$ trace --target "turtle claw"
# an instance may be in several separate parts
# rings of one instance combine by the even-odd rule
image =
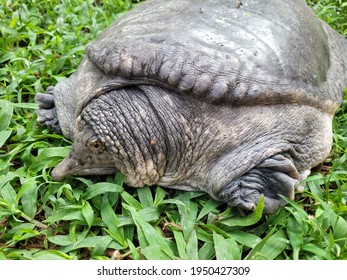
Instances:
[[[57,111],[55,105],[53,91],[54,93],[54,88],[55,87],[51,86],[49,87],[48,87],[45,94],[37,93],[35,97],[35,100],[39,107],[37,111],[36,109],[37,117],[38,115],[37,120],[42,126],[50,128],[54,133],[62,134],[62,131],[59,124],[59,117],[58,119]]]
[[[286,204],[286,201],[281,198],[278,194],[286,196],[292,199],[294,198],[294,186],[299,176],[291,160],[281,155],[276,155],[265,160],[260,164],[239,178],[233,181],[229,184],[218,194],[218,198],[222,201],[227,202],[230,206],[239,208],[248,211],[253,211],[258,203],[261,196],[264,195],[264,213],[272,213],[276,212],[278,208]]]

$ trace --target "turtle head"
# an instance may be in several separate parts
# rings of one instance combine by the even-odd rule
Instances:
[[[117,170],[115,166],[113,158],[109,152],[105,142],[100,136],[95,133],[91,127],[84,124],[79,126],[81,128],[76,131],[74,138],[75,140],[67,157],[54,168],[51,174],[54,180],[61,181],[67,176],[72,175],[100,175],[115,174]]]

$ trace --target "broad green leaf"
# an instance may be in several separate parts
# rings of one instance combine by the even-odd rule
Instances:
[[[331,207],[321,199],[318,197],[315,199],[319,200],[320,204],[321,204],[324,210],[325,211],[320,211],[320,215],[318,212],[319,208],[316,213],[317,219],[318,220],[322,220],[320,219],[324,218],[326,222],[325,226],[326,228],[331,227],[333,228],[333,237],[337,240],[336,243],[340,246],[345,247],[347,243],[347,221],[335,213]]]
[[[277,229],[276,227],[277,226],[273,227],[261,241],[251,250],[245,258],[245,260],[251,260],[255,258],[255,257],[262,248],[270,238]]]
[[[319,197],[315,197],[315,199],[319,201],[321,205],[322,208],[318,208],[316,212],[316,219],[321,223],[324,228],[328,228],[328,227],[332,226],[335,231],[335,227],[337,224],[339,217],[330,206],[326,203],[320,198]]]
[[[101,216],[105,224],[110,230],[114,231],[118,231],[118,226],[120,223],[118,216],[115,213],[111,206],[107,196],[103,196],[102,198],[101,211]]]
[[[56,235],[54,236],[49,236],[48,239],[51,242],[57,245],[63,246],[67,246],[73,243],[69,235]]]
[[[197,234],[197,237],[200,241],[205,242],[209,242],[211,241],[213,237],[212,236],[213,228],[212,231],[205,229],[209,229],[203,224],[199,224],[199,226],[197,226],[194,228]]]
[[[34,218],[37,210],[37,200],[38,192],[37,183],[35,179],[36,178],[30,178],[30,179],[23,182],[21,190],[18,194],[21,195],[21,200],[23,207],[23,212],[32,219]]]
[[[0,129],[0,147],[2,147],[11,135],[12,134],[12,130],[2,131]]]
[[[144,187],[142,188],[138,188],[137,191],[140,203],[142,204],[144,208],[150,207],[153,206],[153,199],[151,191],[149,187]]]
[[[13,115],[13,108],[10,102],[5,100],[1,100],[0,98],[0,131],[6,131],[9,126],[10,123]]]
[[[336,243],[337,243],[343,248],[347,249],[347,221],[341,217],[339,216],[336,223],[333,227],[333,235],[336,240],[337,240]]]
[[[122,227],[117,227],[120,223],[119,219],[110,205],[107,196],[103,196],[102,200],[101,211],[101,217],[103,221],[109,230],[111,233],[112,231],[112,237],[118,242],[124,246],[126,246],[126,243],[124,239],[124,232]]]
[[[147,260],[172,260],[173,258],[174,257],[170,254],[169,256],[164,250],[163,251],[160,245],[156,244],[155,245],[151,245],[141,250],[141,253],[145,256]]]
[[[69,234],[70,240],[74,241],[72,242],[77,242],[77,234],[76,232],[77,224],[76,222],[72,222],[71,224],[70,222],[69,230]]]
[[[85,237],[83,233],[83,235],[81,239],[76,242],[69,245],[60,249],[61,252],[66,253],[82,248],[94,248],[98,242],[104,238],[104,236],[99,236]],[[120,244],[113,240],[108,244],[107,248],[111,249],[120,250],[124,248],[124,247],[120,245]]]
[[[69,147],[49,147],[51,148],[46,148],[41,151],[36,158],[37,163],[38,162],[45,161],[50,158],[61,158],[65,157],[68,153],[70,149]]]
[[[21,241],[27,240],[40,235],[41,234],[40,232],[33,229],[27,228],[22,228],[18,230],[17,230],[13,236],[11,241],[8,242],[8,245],[13,245],[18,242]]]
[[[34,163],[30,166],[30,170],[35,173],[38,173],[39,171],[51,166],[58,164],[59,159],[61,159],[67,155],[69,151],[69,147],[52,147],[50,148],[46,148],[39,152],[39,154],[36,158]]]
[[[293,259],[298,261],[299,257],[299,253],[304,242],[304,238],[303,234],[304,234],[302,227],[302,223],[301,223],[294,218],[296,217],[290,216],[288,218],[288,222],[287,227],[288,225],[287,232],[290,243],[289,243],[292,248],[293,252]]]
[[[75,197],[74,197],[72,188],[70,184],[65,183],[58,189],[57,196],[58,198],[62,196],[62,194],[66,194],[64,195],[71,201],[75,200]]]
[[[156,206],[160,205],[163,201],[166,195],[166,193],[162,188],[158,187],[156,187],[155,196],[153,204]]]
[[[103,194],[110,192],[115,192],[119,193],[123,191],[123,187],[117,184],[110,183],[106,182],[102,182],[94,184],[93,184],[89,186],[83,194],[83,199],[88,200],[98,195]]]
[[[158,208],[156,207],[151,207],[149,208],[145,208],[139,211],[139,213],[143,220],[147,222],[154,221],[158,220],[160,216],[160,212]],[[134,224],[134,220],[129,216],[122,216],[124,217],[119,217],[119,220],[120,222],[118,226],[121,227],[128,225],[132,225]]]
[[[57,83],[61,82],[67,79],[67,77],[63,76],[52,75],[53,78],[54,76],[54,80],[55,79]]]
[[[35,103],[11,103],[12,106],[16,108],[20,108],[34,110],[38,109],[38,105]]]
[[[246,216],[235,216],[230,218],[224,219],[221,220],[220,223],[229,226],[248,226],[256,224],[261,218],[262,216],[264,205],[264,196],[261,196],[255,210],[250,214]]]
[[[208,214],[214,210],[217,210],[215,209],[223,203],[218,201],[217,201],[213,199],[209,199],[205,204],[201,210],[197,218],[197,222],[198,221],[204,217],[204,216]]]
[[[51,223],[62,220],[74,220],[85,221],[84,217],[83,217],[81,209],[75,208],[77,209],[72,209],[69,208],[65,209],[59,209],[46,219],[45,223]]]
[[[183,202],[177,199],[164,199],[166,200],[162,200],[160,204],[159,202],[159,205],[172,204],[173,204],[179,205],[186,206]]]
[[[323,196],[323,192],[321,186],[322,185],[324,185],[324,178],[322,174],[320,173],[317,173],[310,175],[303,183],[307,185],[310,191],[315,195],[319,197],[321,197]]]
[[[41,251],[33,255],[33,258],[37,260],[72,260],[73,258],[66,254],[56,250],[47,250],[45,251]]]
[[[187,241],[185,242],[187,242],[191,234],[191,233],[194,229],[195,224],[197,217],[198,210],[198,206],[197,202],[189,199],[188,196],[181,196],[182,198],[186,200],[184,202],[185,206],[180,205],[178,204],[177,206],[179,210],[180,216],[180,225],[182,226],[184,239]]]
[[[240,230],[234,230],[229,233],[226,233],[236,241],[241,244],[248,247],[253,248],[261,241],[261,238],[256,235]]]
[[[191,260],[198,260],[198,241],[197,237],[196,232],[195,230],[192,230],[190,235],[187,241],[187,247],[186,254],[188,259]]]
[[[120,172],[117,172],[114,179],[114,183],[118,185],[123,186],[123,184],[126,178],[126,176]]]
[[[13,206],[17,205],[16,193],[14,189],[13,188],[10,183],[7,183],[1,188],[0,193],[3,199],[7,201],[7,202]]]
[[[99,256],[105,255],[104,254],[105,252],[108,247],[111,243],[113,239],[111,237],[107,236],[101,236],[101,237],[96,243],[92,252],[92,257]]]
[[[9,24],[10,28],[13,29],[14,29],[19,18],[18,13],[18,11],[15,11],[12,16],[12,19],[10,23]]]
[[[333,172],[344,163],[346,163],[347,161],[347,153],[344,153],[340,158],[334,161],[330,171],[330,176],[335,173]]]
[[[214,243],[212,242],[205,242],[201,248],[199,249],[198,256],[200,260],[210,260],[214,258],[215,256],[215,252]]]
[[[90,186],[94,184],[95,183],[91,180],[81,177],[75,177],[76,180],[80,181],[84,184],[89,187]]]
[[[307,251],[313,253],[318,259],[325,260],[331,260],[333,259],[331,255],[326,251],[319,247],[313,244],[304,244],[303,248],[302,246],[302,251]]]
[[[218,234],[215,232],[213,232],[213,238],[215,250],[216,258],[218,260],[240,260],[242,251],[240,249],[238,245],[233,238],[230,238],[226,239],[222,236]]]
[[[14,178],[18,176],[12,172],[10,172],[4,175],[0,175],[0,189],[7,183],[14,179]]]
[[[187,245],[183,237],[183,236],[182,232],[175,229],[172,229],[172,231],[174,235],[175,241],[179,255],[180,259],[188,259],[186,252],[186,249]]]
[[[164,237],[156,230],[155,230],[153,226],[146,222],[141,216],[134,208],[129,205],[123,204],[123,208],[124,206],[131,214],[133,218],[136,225],[141,228],[145,235],[144,235],[150,246],[159,246],[163,252],[165,254],[169,256],[171,257],[169,258],[174,258],[174,256]]]
[[[14,53],[12,52],[5,52],[5,54],[0,57],[0,64],[1,64],[9,60],[11,60],[15,58],[16,57]]]
[[[308,215],[306,211],[302,208],[303,207],[294,201],[285,196],[281,195],[279,195],[280,197],[288,203],[288,205],[292,206],[296,211],[296,215],[298,215],[304,219],[308,219]],[[286,206],[287,209],[291,212],[293,212],[289,209],[290,208]]]
[[[23,232],[23,230],[34,230],[35,227],[36,226],[31,223],[20,223],[16,225],[11,228],[8,232],[10,234],[17,234],[15,233],[19,231]]]
[[[227,232],[225,230],[221,229],[221,227],[211,224],[201,224],[200,226],[204,228],[206,228],[216,232],[216,233],[220,234],[225,237],[223,238],[228,238],[229,236]],[[211,238],[212,240],[212,235]]]
[[[147,222],[154,221],[158,220],[160,216],[160,212],[158,207],[152,206],[154,207],[149,207],[138,211],[139,215],[141,216],[143,220]]]
[[[11,208],[11,204],[7,201],[3,199],[0,196],[0,206],[4,208],[9,209]],[[7,210],[6,211],[2,211],[0,212],[2,216],[3,214],[4,216],[12,214],[11,211]]]
[[[127,242],[131,251],[132,255],[134,260],[140,260],[142,259],[141,256],[132,242],[128,239],[127,238]]]
[[[87,223],[89,228],[93,225],[94,217],[94,212],[90,204],[86,201],[82,201],[82,207],[81,211],[83,216],[85,219]]]
[[[121,193],[121,196],[125,202],[134,208],[138,211],[144,208],[142,204],[137,201],[134,197],[129,194],[129,193],[125,191]]]
[[[29,251],[24,249],[7,249],[6,252],[6,257],[7,255],[8,259],[23,260],[32,260],[33,258],[33,254],[34,254],[40,251],[38,249],[34,249]]]
[[[135,223],[136,227],[137,239],[138,239],[140,248],[145,248],[149,246],[150,244],[148,240],[147,239],[146,233],[142,228],[141,226]]]
[[[8,260],[8,259],[3,252],[2,253],[0,248],[0,261],[7,260]]]
[[[337,238],[347,238],[347,221],[340,216],[339,216],[335,225],[333,226],[334,230],[334,237]]]
[[[251,259],[262,259],[273,260],[280,254],[285,250],[289,243],[289,241],[287,240],[283,230],[279,230],[273,234],[271,230],[271,236],[267,236],[259,243],[257,244],[262,244],[261,248],[258,251],[256,250],[257,246],[252,250],[253,252],[253,258]],[[266,237],[266,242],[264,242],[264,241]]]

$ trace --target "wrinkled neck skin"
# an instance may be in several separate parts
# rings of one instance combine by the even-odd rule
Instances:
[[[232,108],[228,105],[212,105],[186,96],[178,95],[160,87],[148,86],[140,86],[121,89],[104,94],[90,102],[81,115],[81,120],[93,129],[96,135],[104,142],[108,153],[114,160],[117,169],[127,176],[127,185],[139,187],[146,185],[158,185],[187,190],[201,190],[209,193],[212,197],[217,198],[220,191],[233,180],[241,176],[268,158],[280,154],[289,159],[294,165],[301,179],[305,179],[311,167],[317,164],[328,155],[331,145],[331,122],[332,116],[317,109],[302,105],[245,106]]]
[[[219,130],[211,131],[211,125],[205,123],[210,122],[200,113],[204,111],[204,103],[190,100],[160,87],[144,86],[137,88],[127,88],[114,91],[100,96],[89,104],[80,117],[93,128],[98,136],[105,140],[107,147],[114,158],[117,169],[126,175],[128,184],[135,187],[158,184],[164,186],[173,186],[185,189],[195,189],[203,180],[198,173],[205,172],[209,161],[217,154],[222,154],[225,149],[217,143],[212,143],[216,140],[214,135]]]

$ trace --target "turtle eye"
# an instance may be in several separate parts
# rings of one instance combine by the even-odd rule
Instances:
[[[95,140],[90,141],[89,146],[91,149],[99,153],[103,152],[105,147],[103,142],[101,142],[101,141],[97,139]]]

